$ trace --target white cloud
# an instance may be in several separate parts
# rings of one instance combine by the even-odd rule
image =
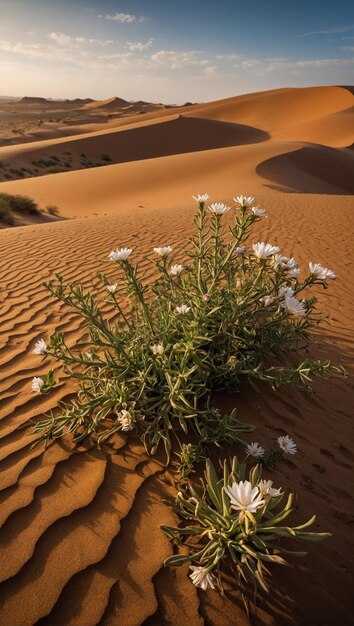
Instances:
[[[332,27],[327,29],[315,31],[306,32],[301,34],[296,35],[295,38],[300,38],[319,34],[317,35],[338,34],[348,32],[354,30],[354,25],[348,25],[350,26],[340,27]]]
[[[264,71],[272,71],[280,69],[292,69],[296,70],[309,69],[315,68],[316,69],[328,69],[343,68],[354,64],[354,58],[346,59],[333,58],[331,59],[319,59],[301,60],[289,62],[287,61],[276,61],[269,64],[264,67]]]
[[[135,56],[132,52],[105,54],[96,54],[90,51],[81,49],[59,47],[56,45],[36,43],[37,44],[30,44],[19,42],[16,43],[0,40],[0,50],[11,53],[19,54],[28,58],[37,59],[60,61],[67,64],[87,68],[91,70],[98,69],[123,70],[129,70],[133,68],[145,68],[153,66],[151,60]]]
[[[132,23],[134,22],[138,19],[135,15],[123,13],[122,12],[118,13],[118,11],[116,14],[112,15],[106,14],[105,17],[106,20],[114,21],[120,23]],[[100,17],[102,16],[97,16]]]
[[[189,66],[198,65],[205,65],[208,61],[200,60],[197,55],[200,53],[193,51],[189,51],[179,52],[168,50],[162,50],[153,54],[151,58],[154,62],[160,65],[166,66],[170,69],[177,69]]]
[[[153,44],[153,40],[152,38],[145,42],[127,42],[127,46],[130,51],[137,51],[141,52],[149,48]]]
[[[216,57],[215,58],[219,60],[231,60],[229,61],[237,60],[243,58],[244,55],[232,54],[227,54],[223,55],[219,54],[221,55],[216,55]]]
[[[218,75],[218,73],[219,67],[216,65],[212,65],[204,68],[203,73],[207,76],[214,77]]]
[[[91,38],[81,37],[73,37],[60,33],[53,32],[47,35],[51,40],[55,41],[59,46],[76,47],[95,45],[106,46],[115,43],[111,40],[103,40]]]
[[[257,67],[261,65],[262,63],[262,61],[258,59],[257,59],[249,58],[251,59],[247,59],[241,62],[241,65],[242,67],[247,69]]]
[[[340,49],[347,52],[354,52],[354,46],[345,46]]]

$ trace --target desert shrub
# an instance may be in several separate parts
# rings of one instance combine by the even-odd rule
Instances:
[[[32,162],[32,163],[40,167],[48,167],[57,166],[57,159],[49,158],[42,158],[35,161]]]
[[[68,170],[64,167],[59,165],[54,165],[56,166],[51,166],[47,168],[46,174],[51,174],[62,173]]]
[[[60,162],[60,158],[56,155],[50,155],[50,159],[56,162]]]
[[[9,209],[21,213],[36,215],[41,214],[37,204],[33,199],[26,196],[20,195],[13,195],[5,193],[0,193],[0,198],[7,202]]]
[[[3,199],[2,194],[0,194],[0,220],[9,225],[14,225],[15,221],[14,217],[11,212],[10,209],[8,201],[4,198]]]
[[[54,205],[48,205],[46,208],[47,213],[53,216],[58,216],[60,211],[58,207]]]
[[[208,195],[197,197],[198,209],[194,220],[195,232],[189,243],[187,264],[176,263],[172,258],[172,246],[155,247],[152,262],[160,276],[152,286],[143,285],[136,267],[130,261],[132,248],[123,248],[112,251],[108,258],[116,265],[119,275],[115,284],[99,273],[100,291],[94,296],[79,283],[65,283],[61,274],[44,285],[53,295],[84,318],[89,330],[91,348],[85,352],[68,347],[63,333],[52,335],[48,346],[43,339],[36,344],[35,351],[63,362],[67,373],[78,380],[78,396],[71,404],[61,404],[58,413],[35,425],[38,441],[50,441],[72,432],[76,443],[91,435],[100,443],[117,431],[132,431],[139,435],[151,454],[162,442],[169,460],[172,435],[178,441],[194,433],[201,446],[207,447],[211,442],[234,441],[251,428],[237,422],[234,413],[222,416],[213,404],[213,393],[218,390],[236,391],[244,383],[268,382],[275,388],[284,383],[308,387],[313,375],[325,376],[339,370],[326,361],[302,359],[296,364],[279,365],[278,357],[308,346],[311,330],[321,319],[316,312],[316,297],[309,297],[309,289],[315,285],[327,286],[327,280],[335,278],[332,271],[317,264],[310,264],[310,272],[299,282],[299,269],[295,260],[279,255],[279,248],[268,243],[257,242],[247,251],[245,245],[254,224],[263,219],[266,210],[251,206],[253,198],[236,197],[231,227],[226,227],[224,214],[232,209],[220,202],[205,206]],[[113,323],[103,314],[100,302],[102,292],[117,310],[118,321]],[[128,299],[128,309],[123,307]]]
[[[69,161],[65,161],[63,164],[66,168],[70,169],[72,167],[70,162]]]
[[[331,535],[327,533],[308,532],[304,530],[315,522],[315,515],[303,524],[292,527],[287,523],[283,525],[284,520],[289,517],[294,509],[294,494],[290,493],[287,498],[285,506],[281,504],[285,495],[280,488],[274,488],[272,481],[262,479],[260,465],[251,469],[247,475],[245,463],[240,463],[235,456],[231,461],[224,461],[222,478],[218,478],[214,467],[209,459],[206,464],[205,480],[197,486],[188,480],[177,495],[174,508],[181,520],[181,527],[161,526],[162,531],[177,544],[187,545],[189,549],[188,554],[175,554],[165,559],[165,565],[180,566],[188,562],[192,563],[190,577],[195,585],[205,590],[209,587],[222,589],[221,573],[225,570],[232,574],[247,606],[246,588],[251,586],[256,596],[259,589],[268,592],[270,573],[267,567],[273,564],[288,565],[284,557],[291,555],[296,557],[305,556],[306,552],[293,551],[281,547],[285,539],[296,541],[319,541]]]
[[[107,162],[111,162],[112,160],[112,159],[109,155],[105,154],[102,154],[101,156],[101,160]]]
[[[14,168],[10,168],[10,171],[14,176],[23,177],[24,174],[23,173],[21,170],[21,169]]]

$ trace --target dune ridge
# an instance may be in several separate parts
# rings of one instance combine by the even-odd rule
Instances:
[[[37,397],[29,391],[32,378],[45,373],[50,365],[32,353],[36,340],[64,331],[69,345],[86,345],[85,324],[52,297],[40,284],[59,271],[66,280],[81,280],[88,287],[95,271],[105,272],[114,283],[118,273],[108,259],[109,250],[122,246],[130,246],[146,281],[153,280],[154,270],[145,259],[155,245],[172,244],[176,263],[184,260],[186,240],[192,229],[194,207],[189,195],[208,191],[214,200],[229,200],[238,193],[255,194],[257,204],[266,208],[269,217],[258,226],[253,238],[279,245],[283,253],[296,258],[305,276],[308,261],[319,262],[334,270],[338,278],[327,292],[318,291],[322,310],[329,315],[330,324],[322,326],[310,355],[353,369],[353,305],[348,280],[352,262],[353,198],[346,187],[351,175],[344,168],[351,163],[350,148],[331,142],[307,143],[300,134],[295,141],[269,138],[259,142],[215,147],[113,164],[102,167],[0,184],[0,191],[28,193],[38,201],[57,204],[68,220],[2,230],[0,234],[0,394],[0,525],[0,597],[0,622],[2,626],[117,626],[123,623],[128,626],[225,626],[248,623],[239,594],[229,584],[224,599],[212,592],[199,593],[187,578],[187,567],[174,571],[163,568],[163,559],[171,553],[171,546],[159,530],[159,524],[175,524],[175,516],[164,500],[172,500],[175,490],[172,475],[157,458],[148,459],[139,443],[117,436],[114,440],[115,455],[87,445],[74,449],[67,443],[57,443],[43,452],[42,448],[29,449],[34,438],[26,427],[31,419],[38,419],[74,392],[74,386],[55,365],[59,385],[49,396]],[[350,531],[353,521],[353,498],[350,482],[354,464],[352,445],[352,384],[345,378],[336,378],[315,382],[312,395],[284,387],[275,392],[261,386],[259,395],[246,389],[235,396],[223,396],[218,399],[225,411],[236,405],[239,419],[256,425],[255,439],[267,446],[279,435],[289,432],[298,444],[299,454],[278,466],[269,477],[278,485],[297,494],[295,520],[300,523],[317,513],[315,529],[331,532],[334,536],[322,544],[308,544],[308,558],[295,562],[292,569],[272,568],[274,593],[260,600],[254,625],[351,624],[354,618],[351,593],[353,539]],[[349,109],[344,88],[327,88],[338,94],[319,113]],[[263,128],[240,115],[234,124]],[[194,117],[181,124],[174,113],[177,128],[194,128]],[[149,127],[158,137],[162,127],[157,117]],[[214,121],[219,129],[231,120]],[[133,125],[131,130],[146,130],[146,126]],[[289,119],[289,130],[300,125]],[[108,303],[104,308],[108,316],[113,314]],[[282,102],[290,89],[278,94]],[[181,138],[189,148],[191,137]]]

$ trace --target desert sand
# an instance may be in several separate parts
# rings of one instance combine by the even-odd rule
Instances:
[[[310,356],[329,359],[353,372],[353,302],[351,286],[354,173],[353,89],[342,87],[273,90],[180,109],[159,109],[144,114],[80,126],[78,133],[0,146],[0,161],[10,162],[12,167],[26,167],[35,159],[71,152],[72,171],[1,182],[0,192],[28,194],[42,205],[56,204],[63,221],[4,229],[0,233],[1,380],[0,541],[0,625],[5,626],[161,626],[224,626],[249,624],[239,594],[230,586],[223,598],[213,591],[199,592],[187,579],[187,567],[172,571],[163,567],[163,561],[173,550],[158,526],[177,522],[168,504],[175,492],[173,475],[158,458],[148,459],[139,443],[118,436],[114,442],[117,454],[109,454],[86,445],[75,449],[64,443],[31,450],[30,419],[38,419],[75,389],[58,370],[60,382],[50,395],[36,398],[30,391],[32,377],[44,374],[50,365],[32,353],[36,341],[62,330],[72,345],[84,339],[85,327],[72,312],[54,301],[40,284],[56,272],[89,285],[95,271],[105,271],[114,283],[115,269],[107,260],[110,249],[131,245],[135,259],[143,258],[154,245],[173,245],[176,261],[182,260],[195,209],[191,194],[208,192],[213,200],[229,201],[241,193],[255,196],[257,205],[266,208],[269,218],[261,223],[255,236],[280,246],[283,253],[297,258],[304,274],[309,260],[333,269],[338,278],[327,292],[318,291],[322,311],[328,314],[330,321],[319,329]],[[236,395],[218,399],[223,408],[238,407],[238,419],[256,425],[256,440],[267,446],[280,434],[289,433],[298,444],[299,454],[279,464],[267,478],[298,495],[295,519],[302,522],[317,513],[314,529],[333,533],[324,543],[307,544],[308,558],[292,562],[293,568],[272,567],[274,593],[259,599],[257,615],[251,624],[348,626],[354,623],[352,588],[354,539],[352,474],[354,463],[352,418],[353,386],[350,377],[315,381],[312,394],[285,387],[275,392],[261,385],[258,395],[246,388]],[[103,167],[84,168],[79,160],[82,152],[93,160],[105,152],[113,161]],[[148,281],[154,272],[144,259],[140,267]],[[96,109],[96,103],[85,103],[86,110]]]

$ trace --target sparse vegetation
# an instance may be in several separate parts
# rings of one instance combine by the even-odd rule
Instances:
[[[12,226],[15,224],[15,219],[11,212],[8,201],[0,195],[0,220],[6,224]]]
[[[46,174],[53,174],[62,173],[68,170],[64,167],[60,165],[54,165],[56,166],[51,166],[47,168]]]
[[[53,216],[58,216],[59,214],[59,208],[55,205],[48,205],[46,208],[47,213]]]
[[[29,197],[21,195],[13,195],[6,193],[0,193],[0,220],[4,223],[10,226],[16,225],[18,216],[20,215],[37,216],[43,215],[42,211],[34,200]],[[59,208],[54,205],[47,205],[46,210],[47,214],[57,217],[59,217]]]
[[[33,215],[39,215],[40,211],[37,203],[33,199],[23,195],[13,195],[5,193],[0,193],[0,198],[3,202],[7,204],[8,208],[19,213],[23,213]]]
[[[187,545],[189,549],[188,554],[175,554],[165,559],[165,565],[180,566],[188,562],[192,563],[190,577],[194,585],[204,590],[208,588],[223,590],[222,573],[226,570],[231,574],[241,592],[247,611],[249,607],[247,595],[248,587],[252,587],[255,600],[259,590],[269,593],[270,575],[268,564],[288,565],[287,556],[302,557],[307,553],[282,548],[282,544],[288,539],[299,541],[319,541],[329,537],[329,533],[308,532],[307,528],[315,522],[315,515],[303,524],[292,527],[281,524],[294,510],[294,494],[290,493],[287,498],[285,506],[280,506],[285,494],[281,488],[275,489],[271,480],[263,480],[260,464],[251,469],[247,476],[245,463],[240,463],[235,456],[230,462],[224,461],[222,477],[218,477],[217,472],[209,459],[206,463],[205,479],[199,486],[188,481],[177,495],[174,508],[181,520],[181,527],[161,526],[163,532],[178,545]]]
[[[101,443],[117,431],[134,429],[141,437],[149,453],[154,453],[162,443],[168,460],[171,452],[171,437],[178,440],[192,430],[199,441],[203,455],[210,442],[234,441],[249,427],[236,422],[234,413],[222,416],[213,405],[213,392],[220,390],[236,391],[243,380],[253,384],[258,380],[266,381],[274,387],[284,384],[293,384],[308,388],[312,376],[341,371],[328,363],[304,358],[296,365],[278,365],[274,357],[308,346],[311,329],[322,320],[315,312],[316,298],[306,295],[314,284],[326,285],[335,274],[325,268],[314,268],[302,282],[298,281],[299,269],[295,260],[279,255],[279,248],[263,242],[256,243],[248,254],[244,245],[254,224],[265,216],[265,210],[258,207],[248,208],[254,198],[238,197],[234,223],[230,230],[232,240],[227,242],[223,214],[231,209],[222,203],[213,203],[206,211],[202,195],[195,221],[196,230],[188,253],[189,265],[173,264],[168,267],[172,247],[153,248],[157,259],[152,261],[160,275],[156,283],[148,289],[140,282],[136,268],[130,262],[131,248],[122,248],[109,254],[123,275],[130,304],[129,313],[123,313],[121,287],[110,282],[105,275],[99,275],[107,296],[119,312],[119,322],[113,325],[106,320],[96,299],[79,284],[65,285],[62,275],[45,285],[54,296],[78,312],[88,322],[92,344],[91,350],[82,354],[68,348],[63,334],[54,335],[45,351],[47,355],[64,362],[67,372],[81,382],[78,398],[70,405],[61,405],[62,413],[34,426],[40,440],[47,442],[73,432],[77,442],[91,435]],[[306,299],[298,300],[305,290]]]

